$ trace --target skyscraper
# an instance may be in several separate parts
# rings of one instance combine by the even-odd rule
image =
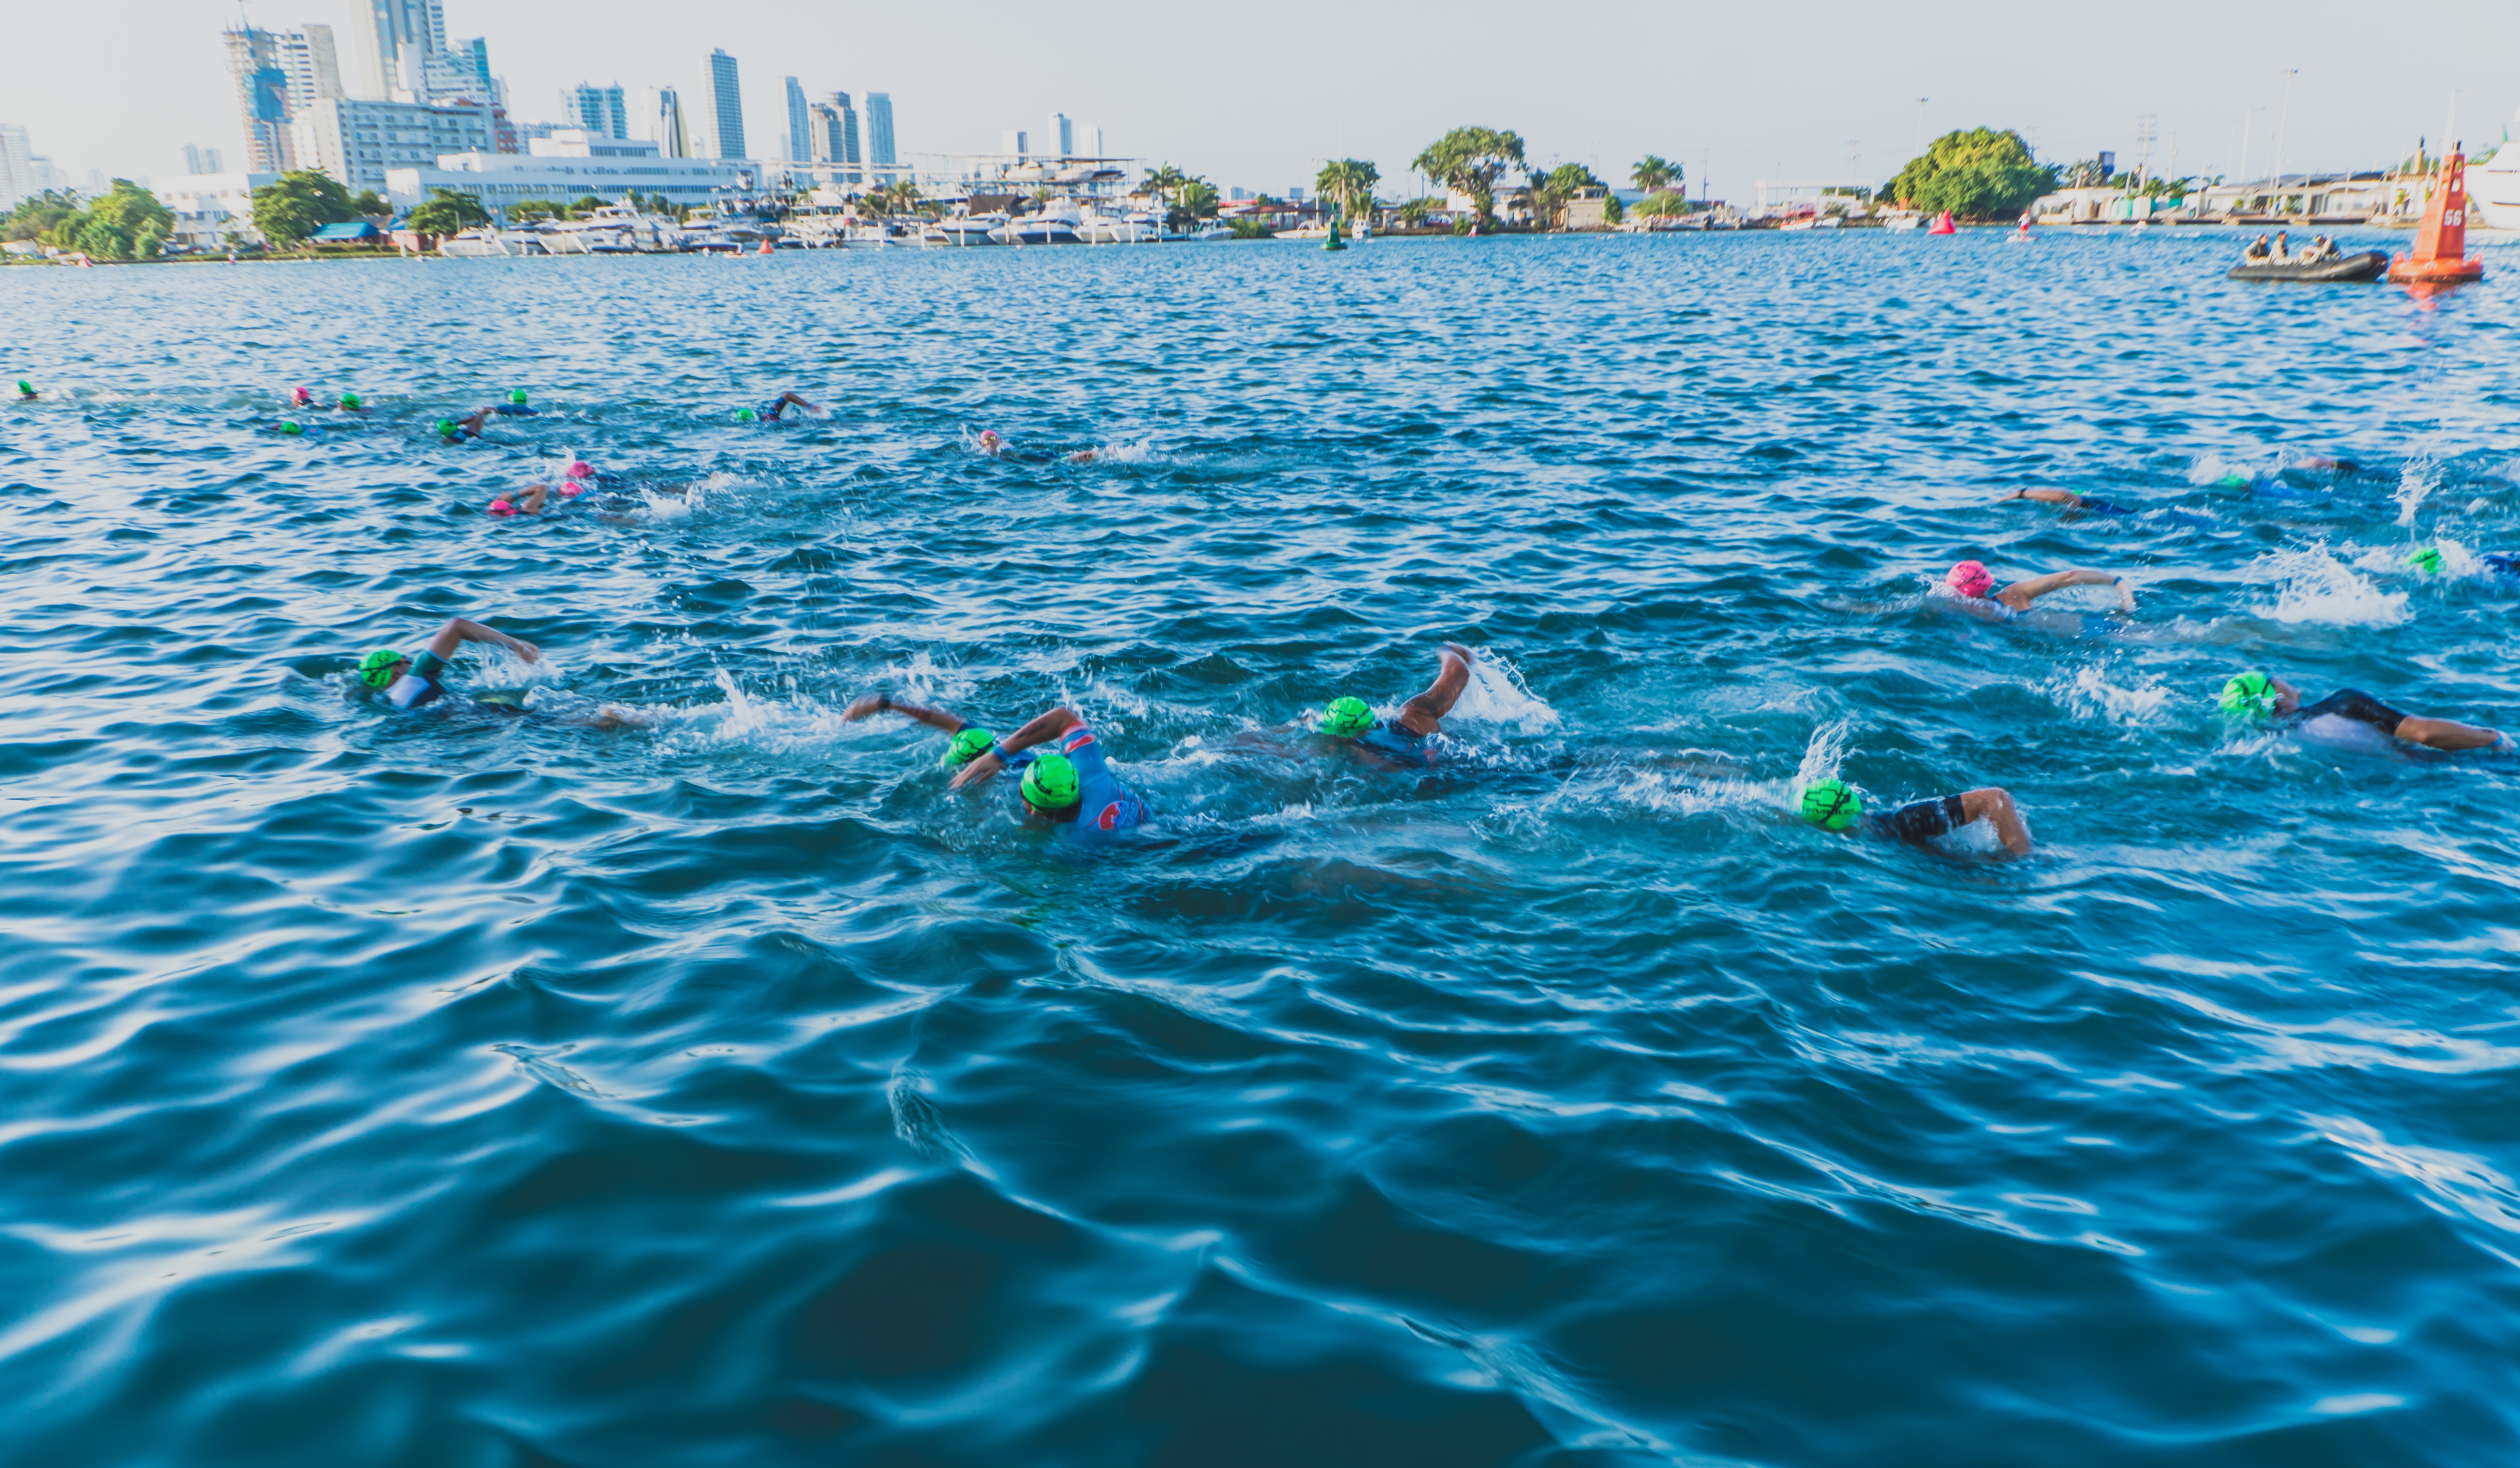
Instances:
[[[868,163],[871,169],[888,169],[897,165],[894,120],[889,93],[868,93],[866,108],[868,145]]]
[[[832,161],[855,165],[864,164],[858,113],[852,105],[850,95],[844,91],[827,94],[827,103],[837,118],[838,131],[833,143]]]
[[[1062,112],[1054,112],[1050,116],[1044,139],[1044,149],[1057,156],[1065,156],[1072,154],[1074,141],[1071,119]]]
[[[1024,130],[1014,129],[1002,130],[1002,154],[1022,157],[1030,153],[1028,134]]]
[[[798,79],[792,75],[785,78],[786,105],[788,117],[788,139],[787,157],[791,161],[805,161],[812,156],[807,99]]]
[[[652,139],[658,144],[660,156],[666,157],[689,157],[694,156],[691,136],[676,89],[658,88],[653,91],[653,106],[650,109]]]
[[[23,198],[42,193],[47,181],[38,177],[31,152],[31,140],[27,129],[22,124],[0,123],[0,209],[11,208]]]
[[[248,143],[248,168],[257,172],[282,172],[297,166],[289,129],[292,118],[342,95],[331,28],[312,24],[294,33],[267,31],[248,26],[224,32]]]
[[[625,90],[616,82],[608,88],[583,82],[572,88],[563,90],[561,95],[562,116],[573,126],[582,128],[592,135],[626,140],[629,136],[629,118]]]
[[[809,108],[811,162],[833,165],[834,178],[844,182],[864,181],[857,115],[846,92],[833,92]]]
[[[224,173],[223,152],[216,148],[203,148],[187,142],[182,149],[188,176]]]
[[[391,100],[395,92],[409,89],[426,71],[420,61],[446,48],[445,27],[440,0],[360,0],[366,22],[358,27],[359,47],[371,100]]]
[[[719,48],[708,57],[704,65],[703,103],[700,121],[704,140],[703,156],[720,158],[745,158],[747,154],[737,60]]]

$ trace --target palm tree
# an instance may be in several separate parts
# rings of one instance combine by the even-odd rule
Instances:
[[[908,178],[897,178],[882,192],[890,207],[896,211],[906,213],[918,213],[921,202],[921,191],[915,180]]]
[[[1455,191],[1471,197],[1481,227],[1492,227],[1494,220],[1494,188],[1508,167],[1525,167],[1524,144],[1516,133],[1480,127],[1459,127],[1450,132],[1413,159],[1413,169]]]
[[[1648,154],[1635,164],[1631,176],[1634,186],[1650,194],[1665,190],[1685,175],[1681,166],[1657,156]]]
[[[1339,159],[1326,164],[1317,177],[1315,190],[1324,200],[1338,204],[1343,215],[1350,217],[1372,207],[1372,193],[1379,180],[1378,170],[1372,162],[1354,159]]]
[[[1169,215],[1171,199],[1192,181],[1190,176],[1168,161],[1160,164],[1147,175],[1143,186],[1160,213]]]

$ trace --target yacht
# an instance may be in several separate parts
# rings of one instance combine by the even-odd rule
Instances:
[[[1007,224],[1007,216],[991,213],[978,215],[956,215],[931,223],[922,230],[917,243],[923,246],[968,247],[994,245],[1006,243],[997,238],[997,231]]]
[[[488,225],[465,230],[442,241],[439,249],[440,255],[457,258],[475,258],[540,255],[548,253],[538,234],[529,230],[501,231]]]
[[[1219,221],[1211,220],[1194,229],[1167,237],[1175,240],[1194,242],[1213,241],[1230,241],[1236,237],[1232,225]]]
[[[542,236],[545,246],[556,253],[619,254],[670,248],[658,222],[624,204],[602,204],[583,218],[548,222]]]
[[[1115,216],[1089,209],[1081,214],[1077,227],[1078,238],[1088,245],[1154,243],[1161,240],[1163,232],[1154,215],[1149,211],[1138,210]]]
[[[2520,145],[2504,143],[2466,171],[2465,184],[2476,225],[2496,231],[2520,231]]]
[[[1891,211],[1884,216],[1881,228],[1886,230],[1903,232],[1920,230],[1924,224],[1923,216],[1918,211],[1902,209]]]
[[[1015,216],[990,234],[1002,244],[1020,246],[1079,244],[1080,214],[1072,203],[1051,202],[1035,213]]]

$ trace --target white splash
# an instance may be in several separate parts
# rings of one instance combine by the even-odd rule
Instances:
[[[2441,482],[2441,468],[2438,461],[2427,455],[2418,455],[2409,459],[2402,468],[2400,484],[2394,496],[2401,508],[2396,523],[2402,527],[2411,527],[2417,507]]]
[[[2257,476],[2257,470],[2248,465],[2210,454],[2199,458],[2191,467],[2187,474],[2188,483],[2200,487],[2217,485],[2233,476],[2253,482]]]
[[[2283,550],[2262,557],[2254,564],[2268,573],[2255,579],[2275,581],[2279,587],[2273,605],[2257,609],[2280,622],[2350,626],[2392,626],[2408,620],[2407,594],[2387,592],[2331,555],[2323,544],[2305,550]]]
[[[1100,445],[1095,451],[1095,462],[1103,464],[1142,465],[1153,461],[1157,456],[1151,440],[1140,440],[1133,443],[1128,442]]]
[[[1536,734],[1555,726],[1561,721],[1557,711],[1528,688],[1516,667],[1500,653],[1480,651],[1471,661],[1469,682],[1448,717],[1509,727],[1525,735]]]
[[[1836,777],[1845,757],[1845,744],[1850,725],[1843,719],[1819,726],[1808,742],[1792,784],[1797,789],[1814,780]]]
[[[2116,724],[2138,724],[2145,722],[2167,705],[2170,692],[2156,679],[2135,687],[2124,687],[2111,683],[2103,669],[2086,666],[2051,688],[2058,701],[2078,714],[2096,716]]]

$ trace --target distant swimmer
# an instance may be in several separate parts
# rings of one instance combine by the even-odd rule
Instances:
[[[554,490],[546,483],[534,482],[517,491],[499,491],[486,508],[486,512],[495,516],[511,516],[520,513],[540,513],[549,506]],[[558,493],[564,501],[584,492],[574,482],[562,486]]]
[[[2305,706],[2295,686],[2258,670],[2233,675],[2222,689],[2218,701],[2226,714],[2244,719],[2274,719],[2299,727],[2306,734],[2333,743],[2360,742],[2358,725],[2399,742],[2452,752],[2489,749],[2507,753],[2515,747],[2511,736],[2497,730],[2439,719],[2410,716],[2359,690],[2345,689]]]
[[[29,381],[21,380],[16,383],[18,401],[25,402],[37,400],[40,395],[38,391]]]
[[[479,414],[493,414],[506,417],[527,417],[538,416],[538,410],[528,405],[528,392],[522,388],[512,389],[506,402],[478,410]]]
[[[479,439],[483,433],[489,410],[484,407],[461,419],[439,420],[434,424],[434,429],[444,441],[452,443],[470,439]]]
[[[2008,499],[2059,505],[2071,510],[2084,511],[2107,516],[2134,515],[2138,511],[2101,498],[2064,490],[2042,488],[2017,488]]]
[[[1439,674],[1431,687],[1407,700],[1393,719],[1380,720],[1364,700],[1350,695],[1331,700],[1316,727],[1316,732],[1351,748],[1370,762],[1392,767],[1427,769],[1440,762],[1440,745],[1430,747],[1428,741],[1439,734],[1441,722],[1457,702],[1468,685],[1474,654],[1462,645],[1447,642],[1439,652]]]
[[[1022,764],[1019,797],[1025,814],[1051,822],[1058,835],[1081,844],[1098,844],[1143,824],[1148,819],[1145,803],[1112,775],[1097,736],[1080,714],[1063,706],[1049,710],[965,763],[948,786],[957,789],[987,778],[1014,764]],[[1037,746],[1054,744],[1024,763],[1013,758]]]
[[[1039,464],[1058,463],[1085,464],[1094,462],[1098,457],[1098,450],[1088,449],[1063,453],[1042,450],[1012,450],[996,429],[983,429],[977,437],[977,449],[984,455],[1012,463]]]
[[[2008,858],[2031,856],[2034,847],[2014,799],[2002,787],[1980,787],[1952,795],[1908,803],[1881,814],[1866,814],[1861,793],[1841,778],[1823,778],[1798,785],[1794,795],[1803,820],[1832,833],[1856,828],[1859,833],[1922,847],[1977,822],[1990,822]]]
[[[1016,769],[1027,767],[1039,756],[1032,750],[1010,752],[1000,749],[992,733],[943,710],[879,695],[868,695],[855,700],[843,711],[844,722],[857,722],[878,713],[895,713],[949,734],[949,744],[940,763],[960,772],[982,754],[997,750],[1004,768]]]
[[[541,651],[534,645],[462,617],[448,620],[423,651],[410,655],[393,648],[380,648],[367,653],[358,664],[358,677],[366,687],[382,694],[389,705],[402,710],[416,709],[435,701],[448,692],[443,678],[464,643],[494,645],[512,651],[528,664],[539,661]]]
[[[757,421],[780,422],[787,408],[792,406],[800,408],[815,416],[822,416],[823,409],[793,391],[786,391],[757,410],[748,407],[739,411],[736,421],[746,423]]]
[[[1993,576],[1980,561],[1964,560],[1952,567],[1942,583],[1961,600],[1962,608],[1976,615],[2002,620],[2031,611],[2034,601],[2056,591],[2075,586],[2106,585],[2118,587],[2121,611],[2134,610],[2133,594],[2121,575],[2098,570],[2075,568],[2027,579],[1996,590]]]

